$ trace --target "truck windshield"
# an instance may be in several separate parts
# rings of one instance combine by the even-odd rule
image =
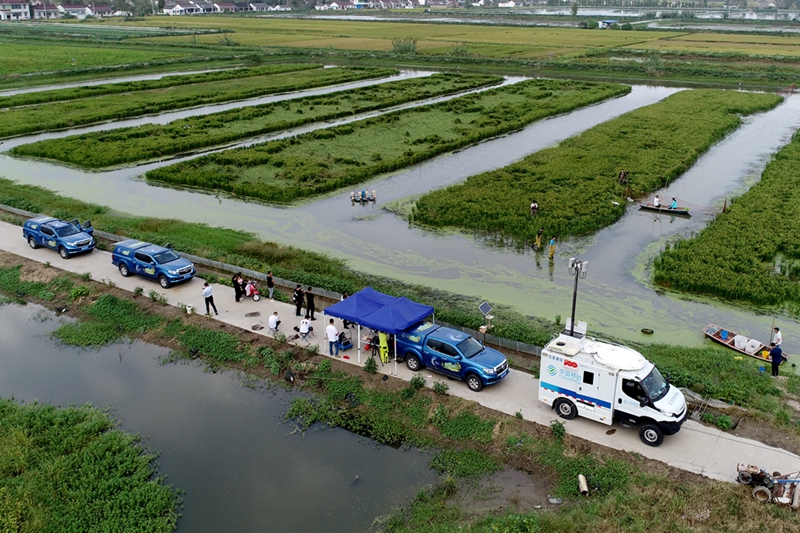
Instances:
[[[155,259],[158,264],[165,264],[173,261],[179,259],[179,256],[174,252],[170,250],[153,255]]]
[[[464,357],[468,358],[472,358],[483,350],[483,346],[475,339],[472,337],[468,337],[460,342],[457,346],[458,349]]]
[[[73,226],[66,226],[60,227],[55,229],[55,231],[59,237],[66,237],[74,235],[80,233],[78,229]]]
[[[662,398],[667,393],[669,386],[667,382],[656,367],[654,368],[649,375],[642,380],[641,384],[647,395],[654,402]]]

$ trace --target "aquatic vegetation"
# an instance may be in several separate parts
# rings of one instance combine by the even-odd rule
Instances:
[[[82,134],[63,138],[46,140],[15,147],[11,152],[15,155],[53,159],[87,168],[97,168],[167,156],[222,144],[254,136],[307,124],[398,105],[408,102],[462,91],[501,82],[502,78],[498,76],[439,74],[431,76],[391,82],[333,93],[247,107],[178,120],[165,125],[155,124]]]
[[[63,101],[114,94],[128,93],[204,83],[276,74],[321,68],[319,64],[278,64],[256,67],[232,69],[183,75],[165,76],[155,80],[149,80],[122,82],[61,89],[57,89],[33,92],[25,92],[15,95],[0,97],[0,108],[9,108],[26,105],[32,105],[50,102]]]
[[[279,203],[289,202],[362,182],[375,175],[399,169],[442,153],[476,143],[484,139],[519,129],[532,122],[629,92],[629,86],[558,80],[535,79],[430,105],[396,111],[380,116],[249,147],[223,151],[148,172],[145,176],[148,180],[229,192]]]
[[[479,451],[469,448],[461,450],[449,448],[437,453],[431,461],[431,467],[440,474],[448,474],[456,477],[476,479],[500,470],[501,466],[496,460]]]
[[[85,308],[85,312],[89,315],[90,319],[64,324],[53,332],[53,336],[66,344],[76,346],[102,346],[118,340],[123,337],[135,333],[144,333],[157,327],[164,322],[162,317],[140,310],[138,305],[134,302],[111,295],[103,294],[94,303]]]
[[[382,77],[397,73],[391,69],[375,69],[351,67],[312,69],[269,75],[248,77],[241,79],[214,81],[198,84],[124,93],[124,97],[115,94],[8,109],[0,114],[0,137],[4,137],[71,127],[109,120],[115,120],[216,103],[240,100],[261,96],[365,79]]]
[[[697,235],[668,246],[654,262],[654,281],[659,285],[681,291],[704,294],[761,305],[786,305],[789,311],[796,313],[800,307],[800,206],[800,137],[796,134],[792,142],[779,151],[765,169],[759,182],[741,197],[736,199],[725,213],[719,215]]]
[[[20,404],[12,400],[0,399],[0,529],[4,532],[42,532],[137,531],[155,533],[173,532],[177,524],[179,499],[174,491],[161,476],[154,476],[154,454],[145,452],[137,436],[120,431],[108,415],[90,406],[61,408],[40,404]]]
[[[778,95],[712,90],[696,90],[677,93],[659,103],[636,110],[597,126],[552,148],[537,152],[512,165],[468,178],[465,182],[429,193],[418,200],[412,219],[419,224],[438,227],[454,227],[511,238],[519,243],[533,243],[540,228],[544,228],[544,235],[561,237],[587,234],[613,223],[624,214],[627,195],[641,196],[664,186],[687,170],[709,147],[739,126],[742,116],[772,108],[783,100]],[[617,182],[620,169],[627,169],[630,176],[627,187]],[[534,199],[539,205],[538,216],[530,216],[529,205]]]

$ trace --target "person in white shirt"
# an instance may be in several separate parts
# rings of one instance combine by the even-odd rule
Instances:
[[[334,347],[335,349],[335,356],[338,357],[339,356],[338,331],[334,324],[334,319],[330,318],[329,324],[326,328],[326,337],[329,343],[329,355],[334,356]]]
[[[774,327],[774,332],[773,336],[772,341],[775,345],[780,347],[782,342],[782,335],[778,327]]]
[[[308,334],[313,337],[314,336],[313,331],[313,326],[311,326],[310,320],[306,318],[303,318],[300,323],[299,328],[299,333],[304,334]]]
[[[661,203],[658,195],[656,195],[653,202],[654,207],[658,208],[661,207]]]
[[[219,315],[213,299],[212,288],[207,281],[206,283],[205,281],[202,292],[204,297],[206,309],[206,314],[210,316],[210,308],[213,308],[215,315]]]
[[[278,316],[278,312],[276,311],[269,317],[268,324],[270,329],[275,331],[277,332],[279,326],[281,322],[281,321]]]

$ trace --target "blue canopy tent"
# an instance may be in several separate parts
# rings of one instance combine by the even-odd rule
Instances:
[[[360,329],[362,325],[380,331],[395,335],[410,328],[434,313],[434,307],[414,302],[404,297],[396,298],[379,292],[368,287],[344,300],[325,309],[324,314],[332,316],[358,324],[358,361],[360,365],[361,347],[361,338]],[[395,346],[395,375],[397,361],[396,344]]]

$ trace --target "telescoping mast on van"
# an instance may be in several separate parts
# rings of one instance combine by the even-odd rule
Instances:
[[[561,417],[569,420],[578,415],[609,425],[616,419],[623,427],[638,427],[641,440],[647,445],[655,447],[663,443],[664,435],[676,434],[687,417],[686,401],[680,390],[669,384],[656,367],[639,353],[631,348],[602,342],[586,337],[587,324],[579,321],[571,336],[569,319],[566,328],[560,335],[545,346],[541,356],[539,399],[554,408]]]

